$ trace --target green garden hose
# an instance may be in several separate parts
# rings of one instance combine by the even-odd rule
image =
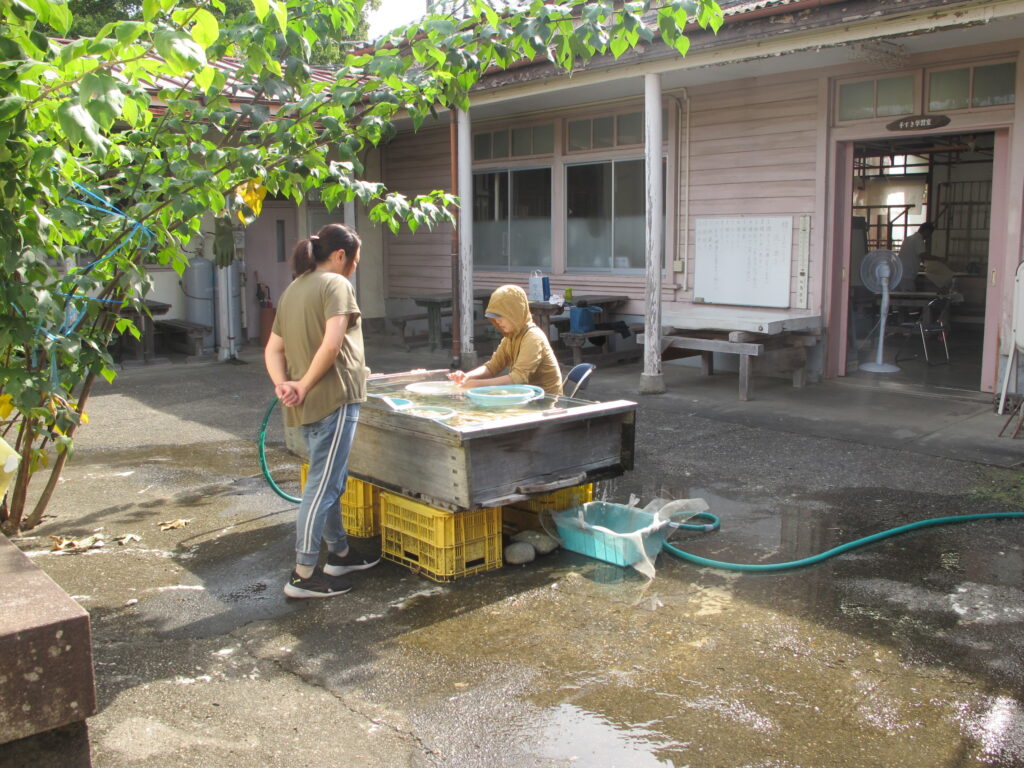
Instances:
[[[709,559],[680,550],[667,541],[663,543],[663,549],[670,554],[697,565],[735,571],[752,572],[767,572],[787,570],[815,564],[859,547],[913,530],[929,527],[988,519],[1024,519],[1024,512],[1000,512],[963,515],[927,519],[890,529],[843,544],[816,555],[788,562],[760,564],[733,563]],[[260,428],[258,440],[258,453],[261,469],[264,477],[274,492],[289,502],[299,503],[302,499],[288,494],[277,485],[271,474],[267,463],[265,446],[266,432],[271,416],[278,403],[278,397],[273,397],[266,410]],[[691,518],[709,520],[707,524],[675,524],[675,528],[695,531],[710,532],[719,528],[720,522],[718,517],[708,512],[701,512]]]
[[[271,475],[267,462],[265,446],[266,432],[270,419],[274,409],[278,403],[278,399],[275,395],[270,402],[265,412],[260,429],[258,439],[258,455],[261,469],[264,477],[274,492],[287,501],[294,503],[301,503],[301,498],[293,496],[287,493],[278,486]]]
[[[927,519],[890,529],[838,546],[816,555],[789,562],[762,564],[752,564],[732,563],[714,560],[687,553],[674,546],[667,541],[663,543],[663,549],[671,554],[694,564],[735,571],[756,572],[780,571],[815,564],[840,554],[876,541],[921,528],[987,519],[1015,518],[1019,519],[1024,518],[1024,512],[999,512],[962,515]],[[693,530],[701,530],[711,526],[696,526],[681,525],[677,527]]]

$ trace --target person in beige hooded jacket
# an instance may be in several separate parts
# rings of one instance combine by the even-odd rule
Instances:
[[[491,358],[484,364],[468,372],[454,371],[448,377],[461,388],[515,384],[529,384],[541,387],[549,395],[563,394],[560,368],[546,333],[532,321],[527,294],[518,285],[505,285],[497,288],[491,295],[484,313],[504,336]]]

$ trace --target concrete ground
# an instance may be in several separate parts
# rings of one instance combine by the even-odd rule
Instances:
[[[242,364],[209,362],[130,369],[92,395],[89,417],[45,522],[15,543],[91,614],[99,712],[88,723],[93,767],[161,766],[291,768],[334,765],[487,768],[587,766],[804,766],[1018,766],[1024,758],[1024,520],[983,521],[914,531],[799,570],[757,574],[696,567],[662,552],[654,579],[561,550],[530,563],[438,585],[388,562],[360,575],[351,594],[323,601],[287,601],[280,589],[292,561],[293,507],[268,490],[257,465],[255,437],[270,391],[256,351],[245,351]],[[924,518],[1024,508],[1024,440],[995,437],[1005,418],[994,414],[991,396],[927,392],[835,380],[795,390],[782,380],[758,379],[755,401],[738,402],[734,374],[701,379],[694,369],[666,366],[666,394],[639,396],[640,364],[599,369],[586,394],[593,399],[631,398],[638,402],[636,470],[607,484],[611,500],[703,497],[723,520],[720,532],[679,536],[678,547],[714,559],[750,563],[798,559],[878,531]],[[368,338],[370,364],[381,372],[447,366],[447,353],[405,352],[388,339]],[[28,741],[0,746],[1,766],[73,764],[60,746]],[[83,537],[99,530],[109,543],[80,555],[50,552],[51,535]],[[185,527],[161,531],[159,521],[189,520]],[[119,546],[113,539],[125,533],[141,537]]]

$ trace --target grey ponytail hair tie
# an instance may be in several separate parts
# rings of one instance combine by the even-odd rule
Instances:
[[[313,242],[319,240],[319,237],[316,235],[310,235],[307,241],[307,253],[309,257],[312,261],[316,261],[313,253]]]

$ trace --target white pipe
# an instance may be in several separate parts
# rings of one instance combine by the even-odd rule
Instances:
[[[665,392],[661,363],[661,296],[664,232],[663,215],[662,128],[661,114],[662,106],[661,80],[659,74],[646,74],[644,78],[645,108],[644,132],[645,136],[645,187],[646,209],[645,213],[646,269],[646,307],[644,353],[644,370],[641,376],[640,389],[641,394],[655,394]]]
[[[218,268],[217,292],[218,318],[218,359],[222,361],[237,358],[237,344],[233,305],[234,301],[235,268],[233,261],[232,265]]]
[[[222,266],[217,268],[217,334],[218,360],[224,361],[230,358],[229,340],[230,334],[229,289],[227,275],[228,270]]]
[[[474,340],[473,261],[472,158],[471,154],[472,140],[470,116],[468,110],[458,109],[457,114],[457,174],[460,203],[458,220],[459,236],[459,279],[458,286],[460,313],[461,365],[464,369],[476,366],[476,354]]]

